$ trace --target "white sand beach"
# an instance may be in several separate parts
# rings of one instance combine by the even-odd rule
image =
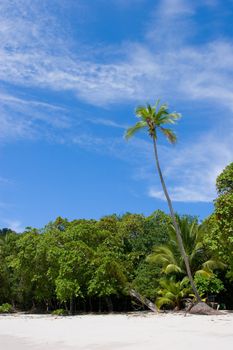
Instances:
[[[207,316],[187,315],[186,317],[182,314],[163,314],[157,315],[150,313],[145,313],[141,314],[122,314],[100,315],[86,315],[70,317],[58,317],[46,315],[21,315],[17,314],[8,316],[0,316],[0,350],[70,350],[74,349],[79,350],[100,350],[123,349],[146,350],[144,349],[169,350],[194,350],[209,349],[213,350],[226,349],[231,349],[233,342],[233,314],[229,313],[219,316]]]

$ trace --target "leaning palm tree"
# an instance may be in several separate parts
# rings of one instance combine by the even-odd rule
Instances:
[[[167,190],[160,166],[158,155],[157,146],[158,132],[160,132],[167,138],[170,143],[174,144],[177,139],[175,133],[169,128],[165,127],[166,124],[174,124],[179,119],[181,115],[175,112],[171,113],[169,112],[167,104],[159,105],[161,101],[157,100],[156,104],[152,107],[149,103],[145,106],[138,106],[136,109],[136,116],[140,119],[137,123],[126,131],[125,137],[128,139],[135,135],[138,131],[146,129],[149,135],[152,139],[156,164],[158,172],[162,186],[168,205],[175,230],[180,252],[183,258],[190,283],[196,298],[198,302],[201,302],[201,298],[194,283],[191,271],[188,257],[185,251],[179,226],[176,219],[175,214],[171,200]]]

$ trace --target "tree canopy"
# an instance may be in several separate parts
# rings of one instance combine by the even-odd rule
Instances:
[[[142,308],[142,305],[132,301],[129,291],[133,289],[155,302],[158,307],[182,307],[185,300],[192,294],[186,273],[184,262],[179,252],[176,234],[171,217],[159,210],[148,216],[138,214],[126,213],[122,216],[114,215],[105,216],[98,220],[77,219],[72,221],[59,217],[41,229],[29,227],[20,235],[6,228],[0,231],[0,304],[10,304],[9,309],[44,311],[50,311],[62,308],[70,312],[111,311],[126,311]],[[218,196],[215,201],[215,209],[213,214],[201,223],[195,217],[185,216],[176,216],[181,232],[186,254],[189,258],[191,270],[198,290],[203,299],[213,294],[221,305],[225,304],[228,309],[233,307],[232,289],[233,285],[233,192],[232,182],[233,162],[217,177],[217,186]]]

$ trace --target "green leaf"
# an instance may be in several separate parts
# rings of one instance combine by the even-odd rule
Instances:
[[[147,123],[143,121],[139,121],[141,122],[138,122],[133,126],[127,129],[126,133],[125,134],[125,138],[128,139],[135,135],[135,133],[142,130],[147,127]]]

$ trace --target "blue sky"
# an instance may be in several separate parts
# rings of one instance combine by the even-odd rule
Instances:
[[[201,219],[210,214],[213,209],[216,177],[233,158],[233,47],[232,36],[233,0],[158,0],[1,0],[0,7],[0,227],[10,227],[20,232],[26,226],[41,227],[59,215],[69,218],[96,218],[113,213],[121,214],[127,211],[148,214],[157,209],[168,210],[154,168],[151,141],[141,134],[127,143],[122,136],[126,127],[135,123],[134,110],[136,105],[148,102],[152,103],[158,98],[169,104],[170,110],[180,112],[183,120],[175,127],[180,142],[174,147],[169,145],[163,140],[159,140],[159,152],[163,171],[177,212],[198,215]]]

